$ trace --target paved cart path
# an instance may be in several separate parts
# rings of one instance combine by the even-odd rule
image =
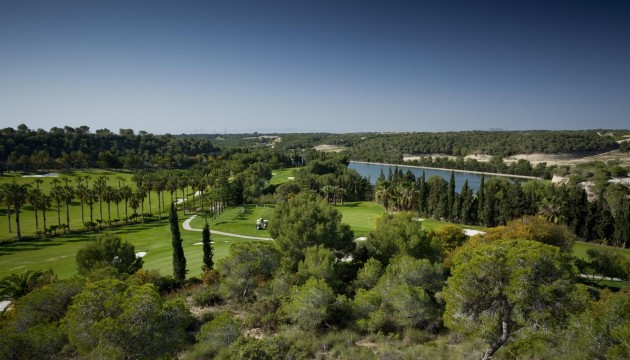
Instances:
[[[210,231],[212,235],[213,234],[221,235],[246,239],[259,240],[272,240],[271,238],[250,236],[237,234],[214,230],[211,229]],[[202,229],[198,229],[190,227],[190,222],[198,215],[194,215],[184,221],[183,226],[185,230],[202,232]]]

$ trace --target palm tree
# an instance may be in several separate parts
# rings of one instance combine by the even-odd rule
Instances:
[[[39,229],[39,218],[38,213],[39,207],[39,203],[43,194],[43,192],[38,188],[34,188],[36,189],[30,189],[27,197],[29,202],[32,206],[34,210],[35,214],[36,225],[36,229]]]
[[[44,183],[43,182],[43,179],[39,178],[36,178],[32,181],[35,183],[36,187],[36,189],[40,190],[40,184]]]
[[[384,206],[387,211],[389,209],[390,191],[390,182],[384,180],[377,182],[375,189],[375,200],[380,204]]]
[[[40,279],[45,274],[39,270],[35,271],[27,270],[18,275],[14,273],[1,279],[0,282],[0,298],[7,298],[15,301],[19,298],[27,294],[34,289]]]
[[[547,220],[556,224],[563,220],[562,209],[564,204],[560,198],[553,196],[555,197],[547,198],[543,199],[539,206],[539,214],[546,218]]]
[[[7,198],[8,188],[8,183],[4,183],[6,184],[0,184],[0,201],[4,202],[7,206],[8,227],[9,233],[13,232],[12,231],[11,224],[11,208]]]
[[[129,201],[133,195],[133,192],[130,186],[126,185],[124,185],[120,188],[119,193],[120,197],[125,201],[125,222],[128,222],[128,205]]]
[[[33,197],[31,196],[39,197],[37,196],[43,194],[40,189],[40,183],[41,185],[44,181],[40,178],[36,178],[32,181],[35,183],[36,189],[29,191],[29,201],[34,208],[35,214],[36,225],[36,229],[39,229],[38,218],[38,207],[34,204],[33,203]],[[31,194],[32,191],[36,191],[39,195],[33,194]]]
[[[106,186],[105,190],[103,193],[103,199],[106,201],[107,205],[108,217],[108,221],[111,227],[111,216],[110,205],[112,201],[115,201],[116,190],[112,187],[110,186]]]
[[[181,171],[178,177],[178,186],[181,188],[182,192],[182,208],[185,215],[186,213],[186,196],[185,191],[188,186],[188,180],[184,173],[182,172]]]
[[[46,209],[51,206],[51,198],[50,196],[43,193],[42,192],[42,196],[40,198],[39,207],[42,211],[44,233],[46,233],[47,226]]]
[[[161,221],[161,214],[164,210],[164,205],[163,207],[164,199],[163,201],[164,196],[164,192],[166,188],[166,180],[163,173],[159,173],[161,174],[156,174],[154,178],[154,186],[156,191],[158,195],[158,217]],[[162,199],[160,202],[160,198]]]
[[[174,202],[173,198],[173,194],[177,191],[177,179],[176,175],[172,172],[169,172],[168,175],[167,183],[166,187],[170,194],[170,203]]]
[[[118,183],[118,190],[116,195],[117,199],[116,200],[117,217],[120,218],[119,209],[119,204],[123,199],[122,193],[121,192],[122,186],[126,183],[126,179],[121,176],[119,176],[117,177]]]
[[[148,197],[149,209],[149,214],[152,214],[152,212],[151,191],[154,189],[154,185],[153,176],[145,176],[144,181],[144,188],[147,193]]]
[[[138,195],[138,193],[134,193],[132,192],[129,198],[129,205],[133,210],[134,213],[132,217],[134,219],[134,223],[137,216],[137,210],[140,206],[140,198]]]
[[[66,228],[69,234],[70,230],[70,220],[69,207],[71,203],[74,198],[75,191],[73,187],[69,185],[66,184],[63,188],[63,199],[66,206]]]
[[[17,233],[17,240],[21,241],[20,214],[20,208],[26,203],[28,195],[28,190],[31,184],[18,184],[15,182],[5,185],[4,198],[8,206],[12,206],[14,210],[15,214],[16,227]]]
[[[84,206],[85,192],[87,191],[87,187],[83,184],[83,177],[81,176],[77,176],[75,180],[77,184],[76,198],[79,199],[81,208],[81,222],[85,224],[84,215]]]
[[[107,184],[107,178],[104,176],[99,176],[94,183],[93,190],[94,188],[95,193],[98,197],[99,203],[99,213],[101,221],[103,219],[102,208],[102,203],[104,194],[106,190]]]
[[[141,207],[141,211],[142,221],[144,224],[144,200],[146,196],[146,190],[143,188],[145,187],[142,187],[138,188],[135,194],[138,199],[139,199]]]
[[[324,196],[325,200],[326,198],[327,203],[330,203],[332,193],[333,195],[335,191],[335,187],[332,185],[324,185],[320,190]]]
[[[60,214],[60,205],[64,198],[64,193],[63,188],[64,187],[60,186],[60,181],[57,179],[53,179],[52,184],[53,184],[50,195],[55,201],[57,205],[57,209],[58,225],[59,227],[61,225]]]
[[[416,195],[416,189],[412,186],[406,186],[401,184],[397,186],[398,190],[397,193],[399,194],[398,198],[398,202],[399,206],[402,210],[408,210],[412,209],[414,204]]]
[[[77,199],[79,199],[81,207],[81,219],[82,223],[85,223],[84,214],[84,205],[89,202],[89,189],[82,183],[78,183],[76,190],[76,195]]]

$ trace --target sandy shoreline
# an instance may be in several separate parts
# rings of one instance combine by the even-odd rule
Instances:
[[[496,173],[484,172],[468,170],[451,169],[430,167],[422,166],[410,165],[396,164],[382,163],[376,162],[354,161],[354,160],[349,162],[367,164],[380,165],[394,167],[396,166],[401,167],[405,167],[422,169],[426,169],[446,171],[451,171],[464,173],[477,174],[481,175],[484,174],[492,176],[499,176],[506,177],[527,179],[536,180],[542,180],[542,178],[530,176],[516,175]]]

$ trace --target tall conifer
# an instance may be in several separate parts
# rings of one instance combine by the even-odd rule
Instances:
[[[173,259],[173,275],[176,280],[181,284],[183,284],[187,273],[186,266],[186,258],[185,258],[182,244],[182,240],[179,228],[177,211],[174,203],[171,203],[171,207],[169,215],[170,228],[172,235]]]
[[[209,226],[206,222],[202,232],[203,256],[203,263],[202,270],[209,270],[213,269],[213,251],[211,243],[211,239]]]
[[[484,222],[484,217],[485,195],[485,188],[484,190],[485,184],[485,177],[483,173],[482,172],[479,188],[477,193],[478,203],[478,218],[480,222]]]

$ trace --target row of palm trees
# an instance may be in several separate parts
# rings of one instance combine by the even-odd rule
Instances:
[[[40,187],[43,182],[42,178],[35,178],[31,184],[5,183],[0,186],[0,201],[6,205],[10,233],[13,232],[11,217],[14,216],[18,242],[22,237],[20,223],[20,211],[26,204],[30,204],[35,216],[35,226],[39,233],[47,235],[62,228],[65,233],[70,231],[70,206],[78,200],[81,209],[81,222],[88,228],[95,227],[95,211],[98,211],[97,223],[101,224],[106,221],[111,227],[112,221],[112,204],[115,205],[116,217],[114,222],[121,219],[120,205],[124,204],[124,222],[129,223],[129,207],[133,210],[132,220],[140,217],[143,223],[146,216],[153,216],[152,192],[157,195],[157,214],[160,220],[168,209],[165,205],[165,194],[170,193],[170,203],[175,202],[181,205],[184,211],[198,211],[205,207],[216,213],[224,209],[229,189],[225,184],[229,180],[227,176],[192,170],[184,171],[166,171],[151,173],[137,172],[132,178],[135,188],[129,185],[127,180],[119,176],[114,180],[118,183],[110,186],[107,175],[94,178],[89,175],[75,177],[74,185],[70,179],[53,179],[49,193],[45,193]],[[48,227],[46,214],[49,209],[56,208],[57,224]],[[193,195],[191,204],[176,199],[187,199],[188,190],[198,193],[199,201]],[[60,209],[65,206],[65,223],[62,222]],[[42,217],[44,230],[40,232],[40,210]],[[146,200],[148,203],[148,214],[144,212]],[[104,204],[106,208],[107,221],[104,218]],[[209,192],[210,196],[204,197]],[[140,209],[140,215],[136,212]]]

